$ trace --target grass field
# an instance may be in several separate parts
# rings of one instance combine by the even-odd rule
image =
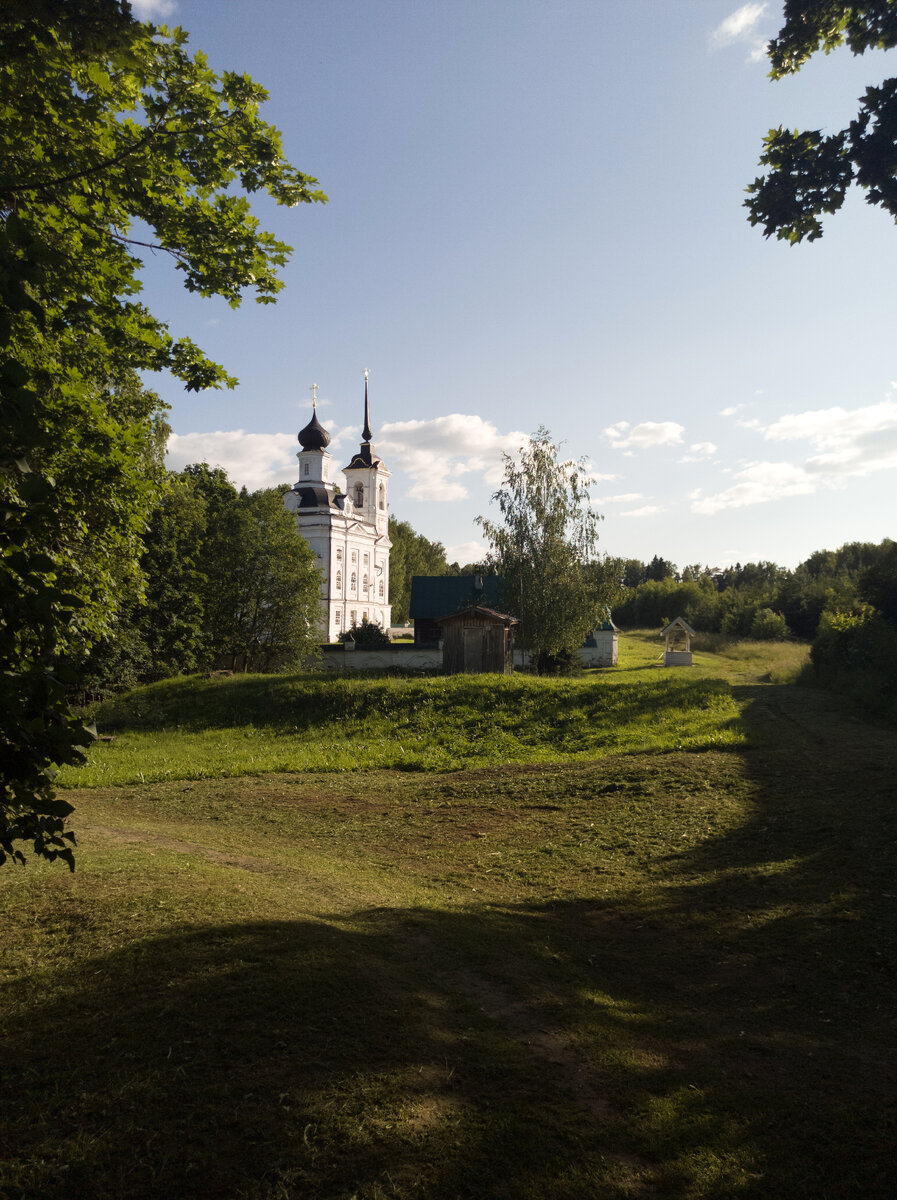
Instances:
[[[894,1197],[897,750],[893,733],[859,722],[834,698],[789,682],[802,661],[795,647],[722,647],[691,671],[650,671],[657,645],[632,638],[622,670],[560,683],[514,678],[501,686],[503,749],[477,747],[484,765],[400,770],[380,768],[375,733],[393,722],[452,721],[456,739],[468,737],[478,680],[453,693],[454,680],[330,680],[332,710],[313,680],[267,680],[271,697],[301,710],[302,688],[314,696],[325,737],[348,711],[355,757],[342,767],[314,749],[312,703],[297,726],[310,769],[232,777],[225,756],[208,759],[205,778],[188,775],[204,702],[212,730],[265,729],[272,745],[290,739],[259,701],[262,685],[250,680],[196,683],[194,713],[164,687],[118,703],[99,716],[120,733],[102,761],[119,765],[71,792],[79,835],[78,872],[37,864],[1,874],[3,1112],[0,1197],[74,1198],[230,1197],[234,1200],[666,1197]],[[167,738],[169,778],[122,784],[154,737]],[[528,703],[535,732],[513,727],[511,705]],[[594,722],[626,725],[600,741],[588,729]],[[573,731],[593,748],[583,758]]]

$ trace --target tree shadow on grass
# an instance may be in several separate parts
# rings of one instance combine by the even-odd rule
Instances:
[[[778,721],[783,736],[727,759],[747,764],[749,815],[735,828],[651,865],[658,885],[605,897],[598,877],[593,893],[577,900],[457,909],[378,909],[314,920],[209,926],[143,940],[64,970],[51,999],[38,999],[6,1027],[3,1050],[6,1165],[0,1194],[54,1200],[188,1196],[341,1200],[405,1197],[531,1200],[629,1196],[883,1198],[894,1195],[894,966],[897,961],[895,747],[884,733],[823,717],[800,689],[758,689],[749,700],[749,722]],[[624,774],[639,769],[623,761],[594,770]],[[564,788],[560,770],[544,786]]]

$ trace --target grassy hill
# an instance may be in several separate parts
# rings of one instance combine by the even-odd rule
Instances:
[[[184,682],[123,697],[100,715],[137,754],[166,737],[173,775],[155,782],[71,790],[80,840],[76,874],[42,863],[0,875],[3,958],[0,1195],[55,1200],[141,1198],[520,1200],[620,1197],[892,1197],[896,939],[894,735],[861,722],[831,697],[781,680],[800,665],[789,647],[731,647],[690,671],[651,671],[654,645],[633,641],[623,670],[573,681],[281,679]],[[356,758],[350,771],[321,755],[314,769],[235,778],[210,758],[205,779],[184,775],[203,730],[264,730],[272,745],[290,738],[284,707],[313,762],[315,710],[330,737],[345,713]],[[418,732],[452,720],[439,770],[375,769],[365,758],[394,717]],[[531,760],[449,770],[448,754],[475,735],[469,721],[493,693],[502,699],[501,736]],[[133,768],[102,746],[112,782]],[[616,723],[622,752],[589,731]],[[575,729],[599,748],[590,760],[576,747]],[[692,746],[676,750],[678,711]],[[497,755],[491,742],[468,753]]]
[[[210,679],[191,677],[169,680],[111,699],[94,713],[99,729],[116,740],[92,746],[87,767],[62,771],[61,786],[78,787],[298,771],[351,771],[369,768],[427,771],[522,763],[584,760],[632,750],[703,749],[744,743],[746,732],[739,712],[758,681],[794,677],[806,661],[806,647],[785,643],[723,643],[716,653],[697,651],[693,669],[658,669],[659,640],[646,634],[622,636],[620,669],[588,672],[572,679],[540,679],[532,676],[336,677],[321,674],[263,675]]]

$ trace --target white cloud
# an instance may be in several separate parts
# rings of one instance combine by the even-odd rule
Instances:
[[[254,490],[283,482],[294,483],[298,472],[295,456],[298,447],[295,434],[252,434],[238,430],[203,433],[170,434],[166,457],[168,468],[179,471],[191,463],[204,462],[224,468],[235,485]]]
[[[622,512],[618,515],[622,517],[631,517],[635,518],[649,516],[665,511],[662,506],[654,505],[646,505],[639,508]]]
[[[469,492],[460,477],[479,475],[486,484],[498,486],[503,476],[502,452],[515,455],[528,438],[526,434],[515,431],[503,434],[491,423],[476,415],[454,414],[433,419],[383,424],[375,441],[376,450],[392,468],[411,477],[410,496],[417,499],[449,502],[465,498]],[[294,483],[299,471],[294,459],[298,447],[295,434],[252,434],[240,430],[170,435],[167,452],[167,465],[176,471],[191,463],[205,461],[211,465],[223,467],[238,486],[245,485],[251,490],[284,482]],[[338,458],[361,440],[358,425],[345,425],[331,431],[330,451]]]
[[[631,503],[644,498],[643,493],[624,493],[605,497],[594,502],[597,504]]]
[[[472,540],[464,543],[447,546],[445,551],[447,562],[456,562],[462,565],[473,562],[482,562],[486,555],[487,547],[481,542]]]
[[[785,498],[792,496],[810,494],[816,490],[818,482],[802,467],[783,462],[761,461],[750,463],[736,474],[737,483],[717,495],[694,499],[690,510],[696,513],[710,515],[726,508],[738,508]]]
[[[631,428],[628,422],[622,421],[605,429],[604,433],[610,440],[613,448],[627,450],[635,448],[640,449],[661,445],[681,443],[684,427],[674,422],[643,422]]]
[[[749,61],[756,62],[762,59],[766,52],[766,39],[759,35],[757,27],[765,16],[768,8],[768,3],[757,3],[752,2],[744,4],[723,20],[709,36],[708,43],[711,51],[715,51],[736,43],[749,43]]]
[[[837,406],[832,408],[784,415],[764,431],[765,439],[775,441],[808,440],[817,454],[811,462],[845,470],[852,474],[865,474],[883,467],[897,466],[894,450],[894,439],[897,434],[897,402],[889,397],[880,403],[850,410]]]
[[[590,462],[586,461],[581,477],[586,484],[591,485],[600,482],[605,482],[612,481],[620,477],[614,473],[602,473],[594,470]]]
[[[177,6],[174,0],[131,0],[131,5],[134,17],[139,21],[147,22],[152,21],[163,21],[170,17],[176,10]]]
[[[411,477],[414,482],[408,494],[415,499],[447,502],[463,499],[469,494],[458,476],[478,473],[489,485],[498,485],[503,477],[502,452],[514,455],[527,440],[527,434],[517,431],[502,434],[491,422],[475,415],[454,413],[438,418],[387,423],[383,425],[376,440],[377,451]]]
[[[746,407],[742,404],[730,406],[720,411],[719,415],[726,417],[735,415]]]
[[[741,426],[761,433],[764,440],[773,442],[804,441],[809,451],[801,464],[763,461],[751,462],[735,473],[736,484],[714,496],[694,497],[692,511],[712,514],[727,507],[739,507],[841,487],[850,478],[865,476],[881,470],[897,470],[897,402],[890,394],[883,402],[850,410],[840,406],[783,415],[765,428],[758,422],[737,422]]]
[[[711,442],[693,443],[689,448],[689,453],[685,455],[678,460],[679,463],[692,463],[701,461],[717,452],[717,446]]]

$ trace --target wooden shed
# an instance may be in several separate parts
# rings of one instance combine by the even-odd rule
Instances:
[[[442,639],[441,615],[447,613],[455,614],[467,608],[480,605],[497,611],[501,603],[501,581],[498,577],[479,574],[459,576],[413,576],[411,582],[410,605],[410,616],[414,624],[414,643],[420,647],[436,647]]]
[[[518,623],[517,619],[485,607],[475,605],[439,618],[443,639],[443,670],[445,674],[466,673],[500,673],[509,674],[513,672],[513,627]]]

